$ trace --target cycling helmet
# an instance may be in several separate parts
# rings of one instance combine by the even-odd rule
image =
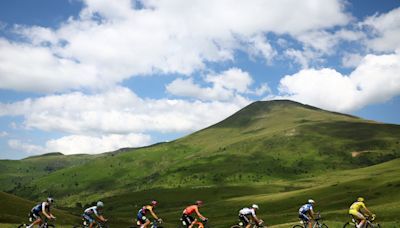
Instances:
[[[315,203],[315,201],[311,199],[310,200],[309,198],[308,203],[313,204]]]
[[[203,201],[199,200],[197,200],[195,204],[198,205],[202,205],[203,203]]]
[[[255,209],[259,209],[259,206],[257,204],[253,204],[252,207],[253,208]]]
[[[100,201],[98,201],[96,205],[97,205],[97,207],[103,208],[104,207],[104,203]]]
[[[155,200],[153,200],[152,202],[151,200],[151,205],[155,206],[159,203]]]
[[[52,204],[53,202],[54,204],[54,199],[52,197],[48,197],[47,200],[47,202]]]
[[[364,198],[362,197],[358,197],[357,200],[359,202],[364,202]]]

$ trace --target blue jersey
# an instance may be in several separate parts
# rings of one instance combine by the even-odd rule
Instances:
[[[50,211],[50,205],[46,202],[42,202],[44,203],[41,203],[32,208],[32,212],[34,212],[36,214],[41,213],[43,211],[43,207],[46,211]]]
[[[313,210],[312,204],[306,204],[302,206],[299,210],[299,214],[306,214],[311,210]]]

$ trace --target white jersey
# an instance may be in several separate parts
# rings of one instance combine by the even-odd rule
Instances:
[[[254,217],[256,216],[255,209],[251,208],[244,208],[242,209],[238,212],[242,215],[252,215]]]
[[[89,215],[96,214],[94,215],[99,216],[98,209],[97,211],[97,206],[93,206],[88,208],[84,211],[85,214]]]

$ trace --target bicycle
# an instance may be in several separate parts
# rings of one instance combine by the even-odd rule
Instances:
[[[208,224],[208,219],[207,219],[203,221],[198,221],[194,223],[193,227],[200,228],[210,228],[210,226]],[[185,222],[181,217],[180,222],[181,220],[181,226],[178,228],[186,228],[190,225],[185,223],[187,222]]]
[[[42,223],[39,227],[40,228],[55,228],[55,225],[49,223],[47,218],[45,218]],[[33,221],[37,219],[35,218],[30,214],[28,214],[29,219],[28,219],[30,223],[35,222]],[[27,224],[23,223],[18,226],[18,228],[28,227],[31,224]]]
[[[259,224],[252,222],[251,224],[251,228],[265,228],[267,227],[263,225],[263,221],[261,220],[260,224]],[[233,228],[243,228],[245,227],[244,223],[240,220],[239,219],[238,223],[230,227]]]
[[[317,215],[316,216],[314,220],[315,221],[312,227],[313,228],[328,228],[328,226],[326,224],[322,223],[322,217],[321,217],[319,212],[315,214]],[[301,220],[302,225],[296,225],[292,227],[294,228],[308,228],[308,222],[302,221]]]
[[[106,223],[108,222],[104,222],[96,221],[95,226],[94,224],[93,228],[109,228],[108,224]],[[90,224],[86,219],[82,218],[82,224],[81,224],[77,226],[73,226],[73,228],[88,228]]]
[[[367,216],[366,219],[366,224],[363,226],[366,228],[379,228],[382,226],[378,225],[380,224],[375,222],[376,217],[374,216]],[[357,228],[358,224],[357,220],[352,216],[351,217],[351,221],[344,224],[343,228],[348,228],[353,227]]]

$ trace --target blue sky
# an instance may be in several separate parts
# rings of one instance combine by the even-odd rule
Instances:
[[[124,147],[136,147],[177,138],[218,122],[256,100],[290,99],[329,110],[346,113],[381,122],[400,124],[400,2],[396,0],[325,0],[244,1],[222,0],[215,1],[185,0],[157,1],[153,0],[119,1],[93,0],[39,0],[35,1],[8,0],[0,2],[0,159],[16,159],[48,152],[60,151],[66,154],[83,153],[100,153]]]

